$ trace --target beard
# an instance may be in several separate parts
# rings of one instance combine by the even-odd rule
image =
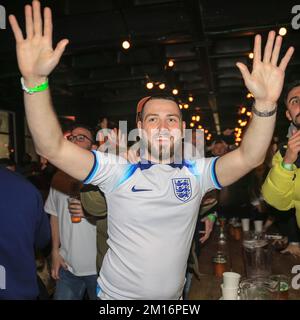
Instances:
[[[143,149],[148,151],[148,155],[157,160],[160,162],[162,161],[170,163],[174,161],[174,156],[175,156],[177,163],[179,158],[181,162],[182,160],[182,143],[181,139],[179,139],[175,140],[173,136],[163,136],[163,138],[167,139],[160,142],[158,141],[159,137],[158,136],[154,136],[150,141],[144,137],[141,139]]]

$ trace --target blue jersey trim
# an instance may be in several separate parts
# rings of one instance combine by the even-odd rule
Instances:
[[[118,187],[127,181],[135,172],[138,167],[138,164],[130,164],[127,168],[123,176],[118,183],[117,182],[116,188]]]
[[[184,166],[187,167],[187,168],[194,176],[199,177],[200,177],[200,174],[197,166],[196,161],[186,161],[188,160],[184,161]]]
[[[211,166],[211,176],[214,184],[217,189],[222,189],[222,185],[219,183],[216,173],[216,163],[218,159],[218,157],[217,157],[213,159]]]
[[[91,182],[99,168],[99,166],[100,166],[97,158],[96,151],[93,150],[91,151],[94,156],[94,163],[92,168],[90,172],[86,178],[83,182],[85,184],[89,184]]]

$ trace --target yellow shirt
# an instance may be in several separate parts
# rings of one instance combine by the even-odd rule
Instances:
[[[286,211],[292,208],[296,208],[296,213],[297,223],[300,228],[300,169],[294,164],[291,171],[290,171],[282,167],[283,158],[279,150],[273,158],[272,163],[272,167],[262,187],[262,193],[265,200],[269,204],[277,209],[282,211]]]

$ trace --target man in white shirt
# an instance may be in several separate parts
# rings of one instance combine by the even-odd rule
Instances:
[[[68,199],[73,185],[78,185],[78,182],[62,172],[58,172],[54,178],[45,205],[45,210],[50,216],[52,239],[52,260],[51,275],[56,281],[56,287],[54,295],[54,300],[81,300],[87,290],[90,299],[96,299],[97,270],[96,269],[96,226],[92,224],[85,219],[81,219],[80,223],[72,223],[70,213],[75,213],[79,215],[83,215],[82,209],[80,201],[73,203],[71,209],[68,203]],[[89,128],[79,125],[75,125],[67,139],[85,150],[90,150],[95,146],[93,143],[93,135]],[[60,187],[63,185],[67,187]]]
[[[269,35],[263,58],[261,56],[261,39],[259,35],[255,37],[253,68],[251,74],[245,64],[237,63],[248,89],[254,96],[253,116],[247,131],[239,148],[219,158],[202,159],[192,162],[174,163],[175,154],[181,143],[185,128],[180,109],[176,103],[168,99],[144,99],[139,105],[138,125],[143,143],[143,161],[136,164],[121,164],[116,156],[99,152],[90,153],[65,140],[54,112],[48,87],[48,77],[59,61],[69,40],[60,41],[54,51],[52,47],[52,25],[51,10],[47,7],[44,12],[44,30],[39,1],[33,1],[33,6],[26,6],[26,28],[27,38],[24,39],[15,17],[10,15],[9,19],[16,39],[18,63],[22,76],[26,114],[37,152],[74,178],[97,185],[105,193],[108,209],[108,224],[109,248],[103,262],[98,281],[98,296],[102,299],[179,299],[183,288],[186,264],[199,206],[203,195],[209,190],[231,184],[262,163],[271,140],[274,129],[278,99],[282,90],[286,67],[293,53],[293,48],[289,49],[279,64],[278,62],[282,39],[272,31]],[[163,156],[169,151],[170,157]]]

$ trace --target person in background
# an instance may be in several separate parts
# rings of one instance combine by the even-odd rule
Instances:
[[[27,5],[25,9],[26,33],[25,39],[15,17],[8,16],[16,39],[18,64],[22,77],[26,115],[30,130],[38,153],[47,158],[50,162],[76,179],[98,186],[105,193],[108,209],[108,250],[103,261],[98,280],[98,298],[107,300],[122,299],[166,299],[179,300],[182,294],[188,257],[201,201],[206,192],[232,184],[262,163],[274,131],[278,99],[281,93],[287,66],[292,56],[294,49],[290,47],[279,63],[282,38],[271,30],[262,56],[260,35],[255,36],[253,67],[251,73],[245,64],[237,63],[247,88],[254,96],[253,116],[239,148],[218,158],[201,158],[192,163],[188,162],[175,163],[177,152],[182,149],[182,140],[186,126],[179,106],[173,97],[144,97],[137,105],[137,126],[141,133],[143,159],[137,164],[124,163],[115,155],[89,151],[79,147],[64,138],[52,105],[48,77],[58,63],[68,43],[66,39],[60,41],[54,51],[52,45],[52,26],[51,9],[45,8],[44,29],[40,2],[35,0],[31,6]]]
[[[50,240],[50,227],[48,218],[43,209],[43,203],[42,198],[39,192],[33,185],[20,175],[12,172],[6,169],[0,168],[0,237],[0,300],[8,299],[25,300],[34,300],[38,298],[39,292],[38,282],[35,258],[35,249],[42,249],[47,246]]]
[[[84,216],[80,200],[73,200],[72,204],[68,203],[68,198],[77,192],[79,197],[80,182],[72,178],[63,172],[59,171],[53,178],[49,194],[45,204],[45,211],[50,214],[50,218],[52,235],[52,262],[51,275],[56,281],[56,287],[54,295],[54,300],[82,300],[87,290],[90,299],[95,300],[96,296],[97,273],[96,266],[96,226],[83,218],[80,223],[72,223],[70,213]],[[91,150],[96,147],[94,143],[92,130],[84,125],[80,124],[74,124],[70,135],[68,135],[68,140],[83,149],[87,150]]]
[[[279,148],[279,150],[274,156],[272,162],[272,167],[262,187],[263,196],[266,202],[278,210],[283,211],[288,211],[291,220],[287,223],[284,221],[283,223],[288,226],[289,234],[291,234],[289,244],[285,252],[289,252],[294,255],[300,256],[299,230],[297,233],[291,225],[295,219],[294,214],[296,214],[296,218],[299,229],[300,226],[300,156],[299,158],[300,145],[300,80],[296,80],[286,86],[283,98],[286,106],[286,116],[290,123],[287,137],[288,139],[287,143],[283,143]],[[289,210],[295,208],[295,213]]]

